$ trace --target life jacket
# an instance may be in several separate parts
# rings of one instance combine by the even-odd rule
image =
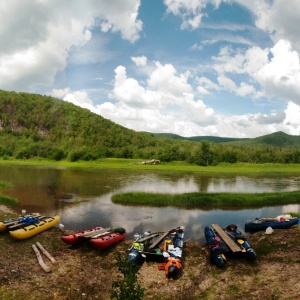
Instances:
[[[167,278],[170,278],[176,276],[182,267],[182,265],[180,259],[172,257],[168,257],[170,258],[167,258],[167,261],[165,265],[165,273]]]

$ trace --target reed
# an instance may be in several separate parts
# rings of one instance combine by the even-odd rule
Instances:
[[[4,181],[0,181],[0,189],[6,189],[12,187],[13,185],[9,182]]]
[[[256,207],[271,206],[291,204],[300,204],[300,191],[296,191],[292,192],[272,193],[199,193],[169,194],[164,194],[144,193],[140,192],[134,193],[130,193],[116,194],[112,196],[112,202],[125,205],[141,205],[161,207],[164,206],[171,206],[188,209],[200,208],[237,207]]]
[[[7,205],[15,205],[17,203],[17,199],[7,196],[0,194],[0,204]],[[0,190],[3,189],[9,188],[12,187],[12,184],[8,182],[0,181]]]
[[[0,204],[5,205],[13,206],[17,204],[18,200],[17,202],[17,199],[7,196],[0,194]]]

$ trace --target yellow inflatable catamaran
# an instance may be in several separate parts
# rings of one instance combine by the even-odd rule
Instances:
[[[60,218],[57,214],[56,216],[50,217],[45,217],[41,219],[38,223],[34,223],[15,230],[10,231],[10,235],[15,239],[20,240],[26,239],[36,235],[44,231],[53,227],[59,222]]]

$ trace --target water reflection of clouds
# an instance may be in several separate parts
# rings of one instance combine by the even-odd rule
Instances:
[[[200,232],[196,235],[199,239],[202,234],[200,218],[203,213],[207,213],[200,210],[195,211],[180,209],[172,207],[162,207],[164,208],[129,206],[117,205],[111,202],[108,204],[112,194],[108,194],[97,198],[92,201],[79,204],[75,207],[65,207],[62,216],[62,222],[65,226],[66,229],[77,230],[98,225],[105,227],[116,226],[120,226],[125,227],[128,233],[129,237],[133,237],[133,234],[137,232],[142,233],[146,231],[163,231],[180,226],[185,226],[187,231]],[[87,219],[90,225],[86,227]],[[189,234],[187,235],[191,237],[193,235]]]
[[[269,185],[272,183],[272,180],[265,182],[264,179],[258,178],[253,178],[241,176],[235,176],[237,177],[223,178],[216,178],[212,179],[210,184],[208,187],[207,192],[229,192],[236,193],[234,192],[250,193],[254,193],[258,191],[258,188],[264,190],[264,192],[271,192],[273,187]]]
[[[289,212],[299,212],[299,205],[290,205],[274,207],[268,207],[256,209],[245,209],[233,211],[226,211],[217,209],[208,211],[199,209],[189,210],[170,207],[161,207],[129,206],[115,204],[111,202],[112,192],[98,197],[92,198],[87,202],[78,203],[77,205],[65,206],[61,212],[62,218],[62,223],[67,223],[66,229],[77,230],[98,225],[105,227],[121,226],[125,228],[128,234],[128,238],[133,238],[134,233],[142,233],[146,231],[165,231],[178,226],[186,226],[186,238],[194,241],[205,242],[204,237],[204,228],[214,223],[218,223],[223,228],[232,223],[236,223],[242,232],[246,221],[261,217],[275,217],[278,215]],[[124,186],[114,192],[120,193],[134,191],[173,193],[181,193],[185,192],[198,191],[198,186],[192,176],[188,178],[180,179],[175,181],[161,180],[157,180],[157,178],[146,178],[135,182],[131,180],[130,184]],[[227,190],[231,186],[228,181],[224,180],[224,186]],[[232,181],[233,187],[240,181],[237,179]],[[222,180],[218,180],[218,186],[222,188]]]
[[[299,177],[283,178],[279,179],[277,178],[259,177],[237,176],[226,178],[212,178],[207,188],[207,192],[241,192],[245,193],[268,192],[285,192],[299,190]]]
[[[290,212],[296,213],[300,213],[300,205],[296,204],[292,204],[294,205],[286,205],[282,207],[282,211],[283,215],[285,213],[292,213]]]
[[[195,180],[193,176],[189,176],[191,177],[180,178],[175,181],[171,181],[167,179],[166,180],[154,177],[138,178],[135,182],[131,182],[130,185],[127,185],[118,190],[118,193],[131,192],[138,192],[138,191],[142,192],[163,193],[168,193],[173,194],[180,193],[197,192],[199,191],[199,187]]]

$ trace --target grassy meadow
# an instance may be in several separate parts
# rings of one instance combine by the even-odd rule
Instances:
[[[195,172],[212,174],[215,173],[235,173],[239,174],[270,173],[298,173],[300,176],[300,164],[275,164],[277,163],[255,164],[246,163],[228,164],[224,163],[214,166],[201,166],[190,164],[183,161],[163,162],[157,165],[142,164],[144,161],[140,159],[127,159],[105,158],[92,161],[81,161],[71,162],[66,160],[62,161],[57,161],[45,159],[30,159],[26,160],[8,159],[0,159],[0,165],[14,165],[35,166],[56,167],[60,168],[89,169],[117,169],[140,170],[183,172]]]

